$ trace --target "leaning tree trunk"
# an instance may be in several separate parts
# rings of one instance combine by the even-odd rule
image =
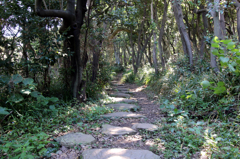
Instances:
[[[189,62],[191,68],[193,64],[193,57],[191,45],[190,39],[188,33],[187,33],[185,25],[183,21],[183,15],[181,5],[179,1],[174,1],[173,4],[174,15],[176,20],[179,31],[181,35],[183,48],[187,48],[183,50],[186,52],[184,53],[188,55],[189,59]]]
[[[80,38],[79,40],[81,26],[83,25],[83,19],[85,15],[86,9],[87,11],[86,6],[87,0],[77,0],[77,2],[74,1],[76,0],[68,0],[67,3],[67,9],[66,11],[62,10],[46,10],[41,7],[42,5],[42,0],[36,0],[35,3],[35,8],[38,15],[38,16],[43,17],[56,17],[61,18],[63,19],[63,23],[60,29],[60,33],[62,33],[67,30],[68,26],[69,27],[71,28],[67,35],[73,35],[73,38],[69,40],[71,42],[70,46],[72,47],[69,49],[74,51],[73,59],[72,57],[71,60],[71,64],[74,71],[72,75],[72,93],[74,98],[76,98],[81,101],[83,100],[84,95],[80,93],[84,85],[82,79],[82,73],[84,68],[86,64],[86,60],[82,59],[83,58],[81,54],[80,53]]]

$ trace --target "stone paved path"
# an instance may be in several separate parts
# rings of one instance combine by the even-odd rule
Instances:
[[[137,111],[135,110],[139,109],[139,106],[138,106],[134,104],[129,104],[121,103],[118,103],[114,104],[107,104],[106,107],[112,108],[116,110],[132,110]]]
[[[111,82],[112,84],[112,88],[107,90],[113,102],[113,104],[109,103],[105,106],[113,108],[115,112],[103,115],[101,116],[105,118],[110,118],[111,122],[108,124],[103,124],[99,130],[99,134],[91,136],[80,133],[70,133],[62,136],[56,139],[62,145],[62,149],[66,147],[68,148],[75,145],[83,144],[82,151],[73,150],[67,153],[61,150],[53,158],[57,158],[61,159],[66,158],[77,158],[81,155],[82,159],[160,159],[160,156],[148,150],[150,145],[146,143],[142,143],[141,137],[138,131],[143,130],[150,131],[152,132],[157,130],[159,126],[152,124],[160,119],[163,115],[159,113],[159,106],[155,104],[147,99],[147,95],[142,91],[143,87],[138,87],[132,84],[121,84],[116,80]],[[83,146],[91,143],[99,144],[97,146],[93,146],[94,144],[91,147]],[[108,143],[108,148],[101,148],[104,147],[103,143]],[[129,112],[131,110],[138,111],[136,112]],[[129,143],[129,138],[131,138]],[[125,112],[126,109],[128,112]],[[135,145],[139,145],[138,147]],[[135,104],[128,104],[133,103]]]

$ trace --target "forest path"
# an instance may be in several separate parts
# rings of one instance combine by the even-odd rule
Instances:
[[[91,134],[95,140],[89,141],[90,145],[81,144],[81,151],[66,148],[66,146],[62,146],[59,153],[58,151],[55,156],[51,158],[79,158],[76,156],[82,156],[83,159],[121,159],[146,159],[154,159],[158,159],[162,158],[162,154],[155,154],[150,151],[154,145],[158,149],[165,149],[161,144],[156,145],[155,141],[158,135],[157,131],[161,124],[161,119],[164,115],[160,111],[159,105],[155,104],[154,101],[148,99],[149,92],[144,91],[145,86],[138,86],[135,84],[125,83],[127,84],[120,84],[121,74],[119,74],[114,81],[111,82],[111,89],[108,89],[108,94],[111,96],[112,102],[104,104],[107,107],[113,108],[115,112],[108,114],[102,115],[103,119],[87,124],[89,125],[93,124],[97,122],[100,126],[93,129],[91,127]],[[65,141],[69,140],[73,140],[71,136],[71,139],[64,139]],[[74,131],[79,133],[79,130]],[[86,130],[85,133],[89,133]],[[89,138],[84,136],[83,138]]]

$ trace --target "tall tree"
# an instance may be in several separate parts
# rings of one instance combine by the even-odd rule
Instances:
[[[164,28],[166,23],[167,17],[167,15],[169,0],[167,1],[168,0],[164,0],[164,10],[161,23],[161,28],[159,23],[158,25],[159,33],[158,43],[159,49],[159,56],[161,60],[162,69],[164,72],[165,68],[165,62],[163,57],[164,53],[162,45],[162,43],[164,32]],[[156,20],[158,19],[157,17]]]
[[[191,44],[189,36],[186,30],[186,27],[183,21],[183,14],[180,2],[176,0],[174,1],[173,2],[173,9],[175,17],[177,23],[178,29],[181,35],[181,37],[183,48],[185,54],[188,55],[190,67],[191,66],[193,65],[193,56]]]
[[[154,40],[153,47],[153,59],[155,71],[155,75],[156,74],[160,73],[158,71],[158,65],[156,53],[156,32],[157,31],[153,30],[153,36]],[[152,0],[151,5],[151,17],[152,23],[156,23],[154,21],[154,6],[153,8],[154,4],[153,0]]]
[[[239,42],[240,40],[240,4],[238,0],[233,0],[235,7],[236,5],[237,15],[237,27],[238,37]]]
[[[70,49],[74,53],[71,59],[71,65],[74,71],[72,74],[72,91],[73,97],[78,99],[81,101],[85,95],[81,93],[83,85],[82,77],[82,73],[85,68],[87,60],[87,58],[82,56],[80,52],[80,30],[83,24],[83,19],[87,10],[86,8],[86,4],[87,0],[67,0],[67,9],[65,10],[57,10],[49,9],[51,10],[43,9],[42,6],[42,2],[45,0],[36,0],[35,3],[35,9],[38,16],[45,17],[56,17],[64,19],[62,25],[60,29],[60,33],[66,32],[69,27],[70,29],[71,30],[67,32],[67,35],[74,35],[68,40]]]
[[[220,39],[224,39],[225,31],[225,26],[223,21],[225,20],[221,19],[224,17],[220,10],[220,0],[214,0],[214,4],[212,8],[210,8],[210,12],[213,18],[214,28],[214,36],[218,37]],[[218,72],[219,70],[218,65],[217,67],[216,56],[212,54],[212,49],[213,51],[214,47],[211,47],[211,63],[210,61],[211,67],[215,70],[213,71]],[[209,6],[211,7],[211,3]]]

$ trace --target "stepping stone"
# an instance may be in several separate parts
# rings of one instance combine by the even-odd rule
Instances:
[[[128,91],[129,89],[130,88],[126,88],[122,87],[123,88],[115,88],[119,91]]]
[[[111,108],[118,110],[135,110],[139,109],[139,106],[137,106],[133,104],[126,104],[122,103],[119,103],[115,104],[109,104],[105,106]]]
[[[153,131],[151,132],[158,130],[158,126],[153,124],[145,123],[137,123],[133,125],[132,128],[133,129],[137,130],[142,129],[144,129],[148,131]]]
[[[90,149],[83,151],[82,155],[83,159],[160,159],[160,157],[150,151],[146,150],[136,150],[118,149]]]
[[[116,93],[110,94],[110,96],[117,97],[130,98],[131,96],[129,94],[117,92]]]
[[[132,113],[126,112],[114,112],[116,113],[111,113],[104,115],[102,115],[102,117],[111,118],[146,118],[144,115]]]
[[[128,91],[120,91],[120,93],[130,94],[134,94],[134,92]]]
[[[90,144],[94,142],[95,142],[95,138],[91,135],[87,135],[79,132],[77,133],[70,133],[63,136],[62,136],[55,138],[56,141],[60,143],[60,145],[67,147],[71,147],[81,144]]]
[[[124,84],[119,84],[116,82],[117,83],[113,82],[115,83],[111,83],[111,85],[116,86],[124,86],[125,88]]]
[[[114,102],[122,102],[130,104],[131,103],[137,103],[137,101],[132,99],[121,98],[119,97],[120,98],[116,97],[111,97],[113,98],[109,98]]]
[[[116,86],[118,87],[116,88],[129,88],[124,85],[125,84],[120,84]]]
[[[104,90],[108,91],[112,91],[116,89],[111,88],[107,88]]]
[[[102,133],[108,135],[116,135],[114,136],[119,135],[132,135],[137,133],[136,131],[131,128],[127,127],[120,127],[114,126],[107,124],[103,125],[102,126]]]

